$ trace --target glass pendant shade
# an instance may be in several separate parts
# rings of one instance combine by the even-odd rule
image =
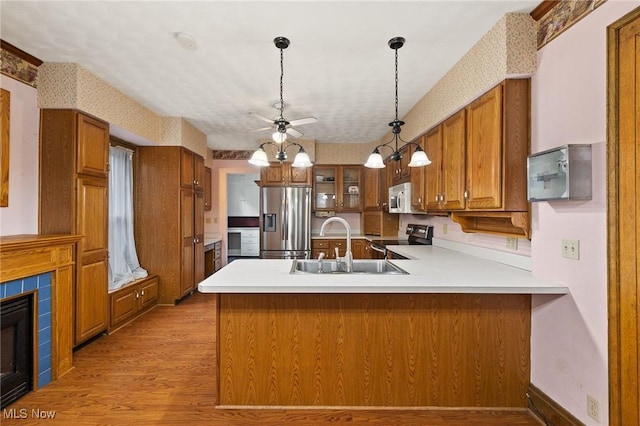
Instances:
[[[378,151],[377,149],[372,153],[370,155],[367,161],[364,165],[365,167],[372,168],[384,168],[385,166],[383,159],[381,155]]]
[[[287,133],[277,131],[273,133],[272,138],[274,142],[278,143],[282,143],[287,140]]]
[[[295,156],[293,164],[292,162],[292,167],[296,167],[305,168],[310,167],[313,165],[311,162],[309,157],[307,153],[302,150]]]
[[[266,152],[261,147],[254,152],[249,160],[248,160],[250,164],[261,167],[268,166],[269,166],[269,163]]]
[[[410,163],[407,165],[410,167],[417,167],[426,166],[432,163],[431,162],[430,160],[427,156],[425,151],[421,149],[417,149],[412,155]]]

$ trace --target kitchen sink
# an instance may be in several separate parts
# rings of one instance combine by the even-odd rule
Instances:
[[[302,260],[297,259],[292,262],[291,274],[317,274],[321,273],[332,274],[347,274],[344,263],[333,260],[323,260],[319,262],[315,259]],[[409,274],[405,270],[384,259],[367,260],[363,259],[353,260],[352,274]]]

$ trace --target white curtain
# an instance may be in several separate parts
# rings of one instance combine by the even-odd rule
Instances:
[[[110,147],[109,198],[109,289],[114,290],[129,282],[148,276],[147,271],[141,268],[139,262],[136,251],[134,239],[133,204],[133,176],[132,151],[121,147]]]

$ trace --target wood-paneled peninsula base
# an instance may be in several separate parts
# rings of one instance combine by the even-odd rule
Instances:
[[[218,388],[216,406],[332,406],[405,407],[433,406],[448,407],[526,407],[526,392],[530,374],[530,328],[531,296],[518,294],[223,294],[217,295],[218,355]]]

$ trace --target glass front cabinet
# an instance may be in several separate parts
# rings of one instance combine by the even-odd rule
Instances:
[[[313,211],[321,211],[358,212],[362,211],[362,166],[358,165],[320,165],[314,167],[314,200]]]

